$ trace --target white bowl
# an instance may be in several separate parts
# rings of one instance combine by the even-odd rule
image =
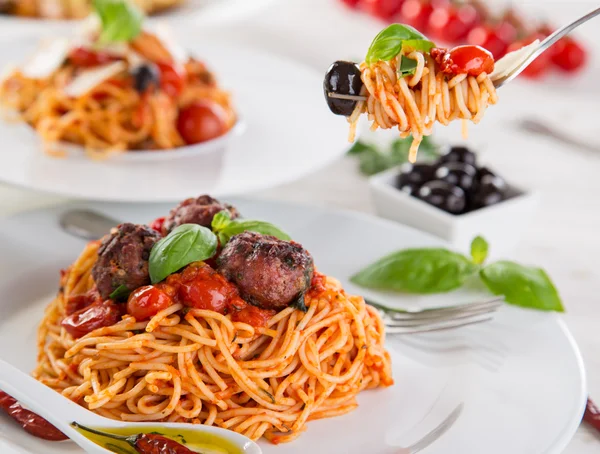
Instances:
[[[450,214],[400,190],[395,187],[395,179],[399,172],[399,168],[394,168],[373,176],[369,180],[371,195],[377,214],[382,217],[408,225],[444,239],[452,244],[457,250],[465,252],[469,250],[470,243],[475,236],[481,235],[489,242],[491,255],[504,255],[510,253],[519,240],[522,233],[526,228],[539,201],[538,194],[531,191],[526,191],[509,184],[508,193],[509,198],[497,204],[460,215]]]

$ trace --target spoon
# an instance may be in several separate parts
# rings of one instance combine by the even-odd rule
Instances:
[[[48,421],[88,453],[93,454],[105,454],[111,452],[88,439],[72,426],[73,421],[88,427],[115,428],[132,427],[134,424],[117,421],[100,416],[80,406],[1,359],[0,360],[0,388],[34,412]],[[238,433],[217,427],[183,423],[160,423],[148,422],[149,425],[215,435],[220,438],[228,441],[245,454],[261,454],[262,452],[258,445],[246,437]]]
[[[520,49],[507,54],[495,63],[495,69],[490,78],[494,86],[498,88],[506,84],[515,78],[546,50],[577,27],[600,14],[600,8],[597,8],[592,11],[557,30],[542,41],[537,40],[530,44]],[[360,95],[354,95],[340,94],[332,92],[326,94],[331,98],[359,101],[365,101],[367,97]]]
[[[121,222],[96,211],[85,209],[71,209],[61,214],[59,219],[59,223],[63,230],[70,234],[86,240],[96,240],[109,233],[112,228],[120,224]]]

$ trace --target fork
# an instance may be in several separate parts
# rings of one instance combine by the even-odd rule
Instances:
[[[503,304],[503,298],[495,298],[490,300],[450,306],[425,309],[417,312],[413,312],[391,308],[366,300],[366,303],[378,309],[382,317],[388,334],[412,334],[448,330],[489,321],[493,318],[493,314]]]

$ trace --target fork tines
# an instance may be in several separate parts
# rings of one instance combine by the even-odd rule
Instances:
[[[378,308],[382,315],[386,328],[386,332],[390,334],[407,334],[436,331],[452,329],[473,324],[480,323],[491,320],[495,311],[503,304],[503,298],[496,298],[491,300],[482,302],[477,302],[454,306],[423,310],[418,312],[411,312],[397,311],[393,309],[385,308],[380,305],[369,303]]]

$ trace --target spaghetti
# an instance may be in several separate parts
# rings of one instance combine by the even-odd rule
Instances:
[[[89,244],[70,268],[62,274],[60,291],[47,309],[38,331],[39,355],[34,377],[69,398],[102,416],[124,421],[160,421],[197,423],[222,427],[239,432],[255,440],[263,436],[274,443],[291,441],[304,431],[308,421],[340,415],[357,408],[356,396],[361,390],[392,385],[390,358],[384,347],[384,327],[378,313],[360,297],[347,295],[335,279],[316,274],[305,299],[307,312],[289,306],[271,317],[264,326],[253,326],[217,312],[186,307],[180,303],[171,305],[146,321],[138,321],[128,314],[112,325],[97,329],[79,338],[72,337],[60,323],[65,319],[69,299],[93,290],[95,284],[91,271],[98,258],[99,242]]]
[[[402,138],[411,135],[414,139],[410,149],[409,160],[414,161],[420,143],[423,137],[432,133],[433,124],[437,121],[445,125],[456,119],[469,120],[476,124],[481,120],[489,104],[495,104],[497,100],[496,91],[487,73],[482,73],[475,77],[464,73],[455,75],[442,72],[429,53],[414,51],[405,56],[399,56],[388,61],[379,61],[370,65],[362,63],[360,68],[364,85],[363,92],[367,97],[367,101],[359,101],[348,120],[350,124],[350,141],[354,140],[356,125],[361,114],[367,113],[373,130],[397,127]],[[407,77],[397,77],[401,58],[408,58],[417,62],[414,75]]]
[[[99,31],[95,30],[64,45],[65,40],[55,40],[40,49],[29,62],[12,72],[0,82],[0,106],[34,128],[41,138],[46,151],[55,155],[64,155],[65,143],[82,145],[90,156],[98,158],[107,156],[112,152],[143,150],[169,150],[213,139],[226,133],[237,122],[229,93],[219,87],[214,76],[202,62],[190,57],[183,57],[172,50],[173,44],[163,41],[158,34],[143,31],[128,42],[102,46],[98,41]],[[42,71],[53,58],[56,64],[50,71]]]

